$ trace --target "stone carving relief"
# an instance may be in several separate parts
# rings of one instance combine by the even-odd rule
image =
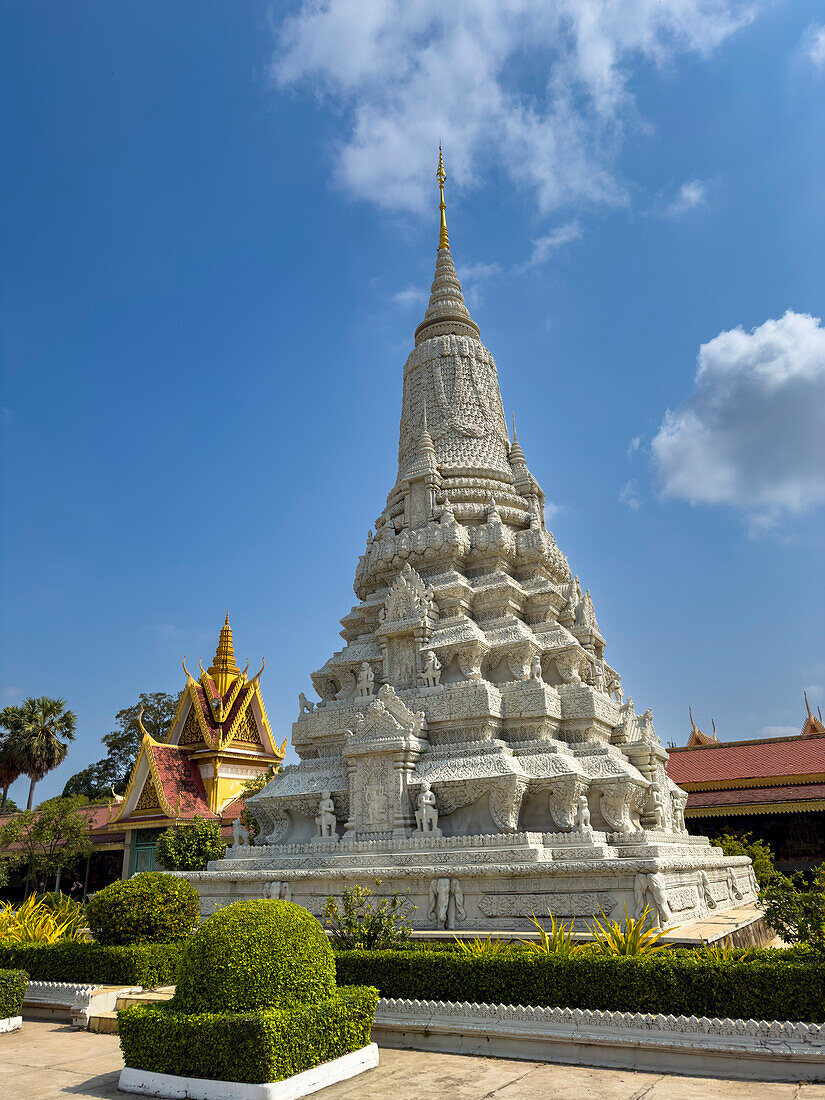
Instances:
[[[290,901],[292,900],[292,890],[289,882],[276,880],[265,885],[264,890],[264,896],[272,899]]]
[[[684,812],[688,796],[687,793],[679,789],[675,790],[671,789],[671,805],[674,831],[682,833],[686,833],[685,820]]]
[[[315,818],[315,822],[318,830],[318,836],[321,838],[332,838],[336,836],[336,816],[334,803],[331,796],[331,792],[327,790],[322,792],[322,796],[318,806],[318,812]]]
[[[435,654],[432,650],[426,650],[423,655],[424,659],[424,665],[422,671],[419,675],[424,686],[432,688],[440,685],[440,681],[442,670],[442,666]]]
[[[743,899],[743,894],[739,888],[734,868],[730,867],[727,870],[727,883],[730,899],[740,901]]]
[[[658,873],[637,873],[634,882],[634,897],[638,919],[647,907],[660,927],[665,927],[672,919],[664,875]]]
[[[664,829],[666,825],[665,799],[661,788],[658,783],[654,782],[650,788],[649,795],[650,813],[654,828],[659,829]]]
[[[616,907],[616,899],[607,891],[594,892],[586,891],[573,893],[486,894],[480,899],[479,908],[484,915],[491,918],[528,917],[534,910],[537,914],[549,912],[557,918],[586,917],[598,916],[600,908],[607,915]]]
[[[700,897],[705,905],[710,909],[715,909],[717,906],[717,902],[713,894],[710,881],[707,873],[703,870],[699,870],[698,875]]]
[[[464,898],[460,880],[446,877],[432,879],[429,889],[429,919],[436,922],[437,927],[443,929],[454,929],[456,920],[465,920]]]
[[[630,816],[630,802],[633,791],[630,785],[626,783],[616,783],[604,788],[602,792],[599,806],[602,816],[611,830],[618,833],[630,832],[632,828]]]
[[[415,815],[418,832],[423,834],[427,833],[436,836],[440,836],[441,832],[438,828],[438,815],[436,799],[430,788],[428,780],[422,780],[421,789],[416,801],[416,807]]]
[[[359,698],[371,697],[373,692],[375,677],[369,662],[363,660],[358,674],[356,684],[356,693]]]

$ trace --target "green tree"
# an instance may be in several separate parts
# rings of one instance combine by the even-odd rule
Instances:
[[[721,848],[726,856],[737,856],[744,855],[751,858],[758,883],[761,889],[768,885],[775,874],[775,856],[769,845],[761,839],[753,840],[751,832],[739,835],[733,834],[724,834],[711,840],[712,845]]]
[[[814,871],[813,882],[809,884],[799,870],[788,877],[778,872],[758,895],[764,910],[766,921],[785,942],[791,944],[805,944],[821,954],[825,954],[825,863]]]
[[[167,735],[177,710],[179,696],[162,692],[141,694],[137,703],[118,712],[115,719],[116,728],[101,739],[108,751],[105,757],[81,770],[68,780],[63,789],[63,796],[83,795],[92,801],[108,795],[114,790],[121,794],[126,785],[143,736],[139,727],[138,718],[143,710],[142,720],[145,728],[155,740],[163,741]]]
[[[19,774],[25,774],[30,780],[27,809],[31,811],[36,783],[65,760],[68,751],[69,743],[75,740],[76,715],[67,709],[65,699],[44,697],[27,698],[20,706],[4,708],[3,720],[9,732],[7,740],[10,752],[19,765]]]
[[[0,801],[0,812],[12,812],[7,808],[8,800],[8,789],[21,775],[20,761],[16,752],[14,742],[10,737],[11,731],[10,725],[16,721],[20,709],[15,707],[6,707],[0,713],[0,730],[6,731],[0,735],[0,790],[2,790],[2,801]]]
[[[45,801],[35,811],[26,810],[9,819],[0,829],[0,848],[10,866],[28,866],[27,882],[44,882],[50,877],[75,866],[78,860],[90,854],[92,850],[89,813],[83,810],[88,804],[84,798],[77,796],[73,798],[60,797]]]
[[[216,821],[207,821],[195,815],[191,825],[183,825],[170,827],[159,836],[156,845],[156,856],[166,871],[200,871],[205,869],[208,861],[222,859],[227,845],[221,835],[220,823]]]

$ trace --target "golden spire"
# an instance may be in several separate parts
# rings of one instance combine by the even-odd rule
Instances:
[[[240,671],[236,663],[233,645],[232,631],[229,622],[229,614],[227,610],[225,622],[221,630],[213,664],[208,670],[208,674],[212,677],[221,696],[225,696]]]
[[[445,249],[449,250],[450,246],[446,220],[446,206],[444,196],[444,183],[446,179],[446,175],[443,164],[443,157],[441,143],[439,145],[439,158],[438,169],[436,175],[439,184],[440,198],[440,223],[439,250]]]

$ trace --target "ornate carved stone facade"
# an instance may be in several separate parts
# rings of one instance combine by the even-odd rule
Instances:
[[[694,898],[697,915],[708,891],[696,890],[698,872],[729,894],[731,860],[683,829],[684,796],[665,773],[666,755],[649,711],[639,716],[609,664],[589,589],[584,591],[544,521],[544,493],[529,470],[520,443],[507,430],[494,361],[469,314],[448,247],[440,247],[428,309],[405,367],[397,479],[368,537],[355,574],[356,605],[341,621],[344,646],[310,677],[320,699],[313,705],[302,692],[291,738],[301,763],[285,770],[246,804],[260,824],[259,845],[194,877],[206,899],[259,893],[261,884],[244,885],[257,870],[291,884],[293,901],[308,903],[322,893],[338,894],[352,881],[382,879],[382,889],[409,891],[418,926],[521,927],[533,907],[580,919],[627,904],[631,911],[649,905],[664,925],[672,920],[668,892]],[[330,795],[335,808],[335,836],[317,836],[318,801]],[[419,799],[424,790],[438,830],[423,832]],[[747,901],[754,897],[744,874],[736,885]]]

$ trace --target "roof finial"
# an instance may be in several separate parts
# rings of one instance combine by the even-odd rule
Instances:
[[[450,246],[446,220],[446,206],[444,196],[444,183],[446,179],[446,175],[443,164],[443,156],[441,143],[439,143],[439,158],[438,169],[436,175],[439,184],[440,198],[440,223],[439,250],[445,249],[449,250]]]
[[[515,417],[514,412],[511,413],[512,418],[513,440],[515,442],[517,442],[516,428]]]
[[[807,692],[803,690],[803,695],[808,716],[813,717],[809,703],[807,697]]]

